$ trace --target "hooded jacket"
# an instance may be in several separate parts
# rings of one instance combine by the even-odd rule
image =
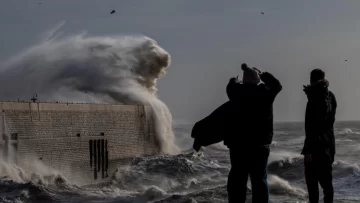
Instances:
[[[224,140],[224,144],[230,148],[235,147],[248,147],[268,145],[271,144],[273,136],[273,103],[277,95],[282,89],[280,82],[270,73],[265,72],[259,76],[263,83],[257,84],[243,84],[238,82],[234,79],[231,79],[226,89],[229,99],[233,106],[232,117],[229,121],[228,125],[230,129],[227,131]]]
[[[304,146],[302,152],[303,155],[310,154],[316,156],[322,159],[326,158],[332,163],[334,160],[334,156],[336,152],[335,148],[334,125],[337,107],[337,102],[335,96],[332,92],[328,90],[329,84],[328,80],[321,80],[314,84],[308,86],[304,86],[304,91],[307,96],[308,100],[306,109],[305,122],[305,139]]]

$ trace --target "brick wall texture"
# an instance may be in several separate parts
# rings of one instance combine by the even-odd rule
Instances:
[[[22,160],[22,164],[26,164],[27,157],[35,157],[47,165],[59,171],[74,182],[81,185],[90,184],[94,184],[108,181],[118,165],[132,158],[139,156],[153,155],[159,153],[155,138],[151,120],[150,111],[146,106],[94,104],[69,104],[47,103],[32,103],[2,102],[0,105],[1,114],[0,125],[0,133],[6,136],[11,137],[17,136],[16,148],[17,154],[16,160]],[[104,168],[102,160],[105,162],[106,150],[108,159],[108,168]],[[94,157],[98,162],[94,164]],[[2,143],[6,142],[3,138]],[[90,148],[93,150],[91,155]]]

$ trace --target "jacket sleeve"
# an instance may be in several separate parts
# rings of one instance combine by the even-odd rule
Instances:
[[[337,108],[337,101],[335,96],[331,91],[331,104],[332,108],[331,113],[331,124],[333,125],[335,121],[336,114]]]
[[[282,90],[282,86],[279,80],[277,79],[271,74],[267,72],[265,72],[260,75],[260,76],[261,79],[264,83],[268,93],[268,95],[272,103],[274,101],[278,93]]]
[[[314,105],[312,102],[308,101],[306,108],[305,119],[305,140],[303,149],[301,153],[301,154],[305,155],[307,154],[311,154],[312,148],[313,143],[315,142],[314,139],[313,128],[314,128],[313,124],[315,121],[314,109]]]
[[[331,91],[331,104],[332,108],[331,113],[331,118],[330,122],[331,122],[330,124],[332,128],[332,136],[334,136],[333,127],[335,122],[336,117],[337,105],[337,101],[335,96]],[[333,137],[333,139],[331,145],[331,151],[332,155],[335,155],[336,151],[335,146],[335,137]]]
[[[331,135],[329,131],[329,127],[332,127],[335,120],[335,116],[334,112],[336,104],[333,105],[333,101],[330,102],[332,103],[330,106],[327,102],[325,97],[324,99],[314,100],[309,100],[307,104],[306,110],[305,121],[305,141],[303,149],[301,154],[311,154],[315,148],[322,146],[326,147],[330,144],[330,150],[334,152],[335,144],[334,145],[327,142],[332,140]],[[329,108],[331,109],[329,112]]]

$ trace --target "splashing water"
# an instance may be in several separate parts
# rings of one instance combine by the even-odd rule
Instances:
[[[174,143],[174,135],[172,129],[172,117],[168,108],[157,96],[156,80],[166,74],[166,69],[170,63],[170,55],[153,40],[147,37],[137,36],[90,37],[81,34],[60,39],[50,37],[41,43],[29,48],[2,64],[0,72],[0,86],[5,88],[0,88],[0,99],[5,100],[29,99],[33,93],[37,93],[41,101],[80,102],[105,103],[138,104],[147,105],[151,107],[157,140],[161,153],[174,154],[178,153],[178,148]],[[54,35],[54,31],[49,34]]]

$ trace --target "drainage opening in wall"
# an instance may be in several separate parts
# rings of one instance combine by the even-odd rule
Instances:
[[[96,140],[89,140],[89,152],[90,164],[90,168],[93,169],[94,175],[94,179],[95,181],[98,177],[98,173],[100,173],[102,179],[107,178],[108,176],[108,165],[109,167],[108,158],[109,155],[108,150],[108,141],[104,139],[98,139]]]
[[[18,138],[18,133],[11,133],[10,139],[13,140],[17,140]]]

